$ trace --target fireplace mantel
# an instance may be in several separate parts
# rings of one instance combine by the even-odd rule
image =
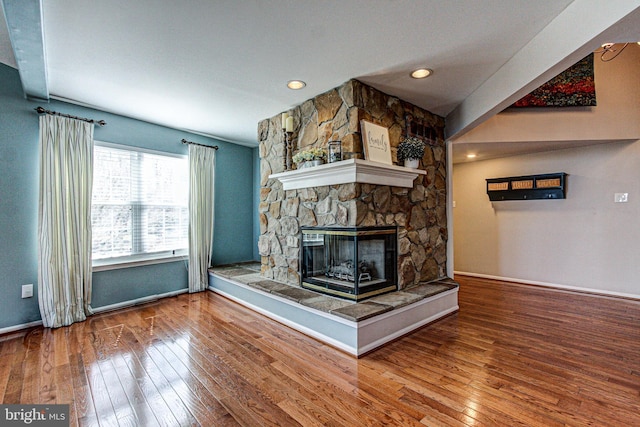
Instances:
[[[289,190],[321,186],[351,183],[362,183],[412,188],[414,179],[421,175],[425,175],[427,171],[359,159],[350,159],[343,161],[325,164],[318,166],[268,175],[270,179],[276,179],[281,182],[284,190]]]

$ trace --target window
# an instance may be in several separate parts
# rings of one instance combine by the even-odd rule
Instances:
[[[92,255],[94,267],[109,265],[148,262],[152,260],[166,260],[187,254],[188,242],[188,164],[187,157],[97,142],[94,147],[94,172],[92,206]]]

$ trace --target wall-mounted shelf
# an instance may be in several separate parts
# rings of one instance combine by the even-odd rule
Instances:
[[[544,174],[512,177],[486,179],[487,185],[487,191],[490,201],[525,200],[548,199],[566,199],[566,173],[561,172],[559,173]]]
[[[282,184],[284,190],[288,190],[349,183],[363,183],[401,187],[412,188],[414,179],[421,175],[425,175],[426,171],[359,159],[350,159],[297,170],[268,175],[270,179],[278,179]]]

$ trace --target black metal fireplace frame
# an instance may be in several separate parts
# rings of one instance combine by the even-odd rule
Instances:
[[[353,227],[338,227],[326,226],[324,227],[301,227],[300,236],[301,247],[300,252],[300,285],[304,288],[355,301],[359,301],[381,294],[398,290],[397,259],[397,226]],[[359,239],[371,240],[373,236],[384,236],[384,244],[385,276],[384,280],[374,285],[361,285],[361,277],[357,273],[358,265],[354,266],[353,280],[353,286],[342,286],[338,280],[331,281],[318,279],[317,276],[309,276],[307,271],[308,263],[304,257],[308,256],[309,245],[305,247],[305,234],[328,236],[347,236],[353,238],[354,261],[356,264],[360,260],[358,252],[359,248]],[[323,248],[326,243],[323,239]]]

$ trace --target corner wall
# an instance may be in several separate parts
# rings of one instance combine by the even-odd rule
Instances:
[[[640,141],[603,144],[593,146],[455,165],[453,173],[454,225],[454,250],[455,270],[459,273],[472,273],[500,278],[630,296],[640,298],[640,228],[637,223],[640,216]],[[567,199],[490,202],[486,193],[485,178],[513,176],[554,172],[568,172]],[[614,193],[629,192],[629,203],[614,203]]]
[[[588,108],[566,108],[514,109],[501,113],[454,141],[454,145],[475,143],[551,141],[560,149],[563,141],[600,143],[593,146],[457,164],[453,166],[453,199],[456,203],[453,214],[454,271],[469,273],[640,297],[639,237],[640,229],[637,225],[640,212],[640,140],[640,85],[637,80],[640,69],[640,46],[631,42],[618,57],[609,62],[603,62],[596,56],[594,64],[597,106]],[[554,172],[568,172],[567,200],[489,202],[484,179]],[[614,204],[614,193],[629,192],[629,203]]]
[[[84,117],[103,119],[108,123],[104,128],[96,127],[94,137],[97,140],[175,153],[186,154],[186,147],[179,142],[182,138],[221,147],[217,154],[215,224],[213,250],[214,264],[221,264],[252,260],[254,244],[252,226],[254,216],[253,189],[253,149],[104,112],[57,101],[46,103],[27,101],[23,95],[18,71],[0,63],[0,181],[0,315],[0,329],[40,320],[36,289],[32,298],[21,299],[21,285],[31,283],[37,285],[37,227],[39,160],[38,149],[38,117],[33,109],[39,105],[50,109]],[[93,295],[92,306],[96,308],[187,288],[187,269],[183,261],[99,272],[93,274]]]

